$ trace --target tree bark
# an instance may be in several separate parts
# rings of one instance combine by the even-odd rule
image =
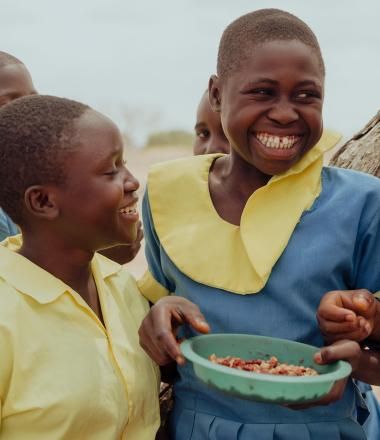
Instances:
[[[356,134],[340,148],[339,148],[330,161],[330,165],[360,171],[380,177],[380,110],[375,117],[360,131]]]

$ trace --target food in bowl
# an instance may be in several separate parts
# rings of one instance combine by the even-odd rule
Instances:
[[[253,359],[245,360],[239,357],[234,356],[218,357],[214,354],[209,356],[210,361],[216,364],[251,372],[262,374],[284,375],[289,376],[315,376],[319,373],[313,368],[285,363],[281,363],[275,356],[272,356],[268,359]]]

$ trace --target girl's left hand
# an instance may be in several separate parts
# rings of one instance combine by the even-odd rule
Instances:
[[[344,360],[350,363],[352,367],[352,374],[355,374],[361,359],[362,351],[358,343],[350,340],[342,340],[323,348],[315,354],[314,358],[315,362],[321,365],[328,364],[340,360]],[[289,408],[294,409],[305,409],[316,406],[327,405],[341,399],[343,395],[349,377],[336,382],[331,390],[327,395],[316,401],[305,404],[297,405],[288,405]]]

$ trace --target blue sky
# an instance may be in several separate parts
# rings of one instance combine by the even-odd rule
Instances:
[[[281,0],[277,1],[249,0],[134,0],[0,0],[0,49],[16,55],[27,65],[40,92],[70,97],[87,103],[112,117],[123,130],[127,129],[141,142],[149,131],[160,129],[182,128],[191,130],[194,124],[195,109],[210,76],[215,70],[218,41],[223,30],[231,21],[246,12],[264,7],[277,7],[296,14],[310,25],[319,39],[327,68],[325,111],[325,125],[340,131],[347,137],[362,127],[380,108],[380,58],[378,54],[380,45],[380,2],[376,0],[339,0],[329,1]]]

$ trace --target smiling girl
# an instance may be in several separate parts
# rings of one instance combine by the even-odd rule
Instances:
[[[323,153],[336,144],[339,137],[323,130],[322,112],[324,95],[325,68],[317,39],[307,25],[295,16],[283,11],[266,9],[242,16],[227,27],[220,42],[216,74],[209,81],[209,96],[212,109],[220,113],[222,126],[231,148],[231,154],[202,156],[155,166],[150,173],[143,209],[149,270],[139,284],[145,296],[155,303],[140,330],[141,344],[152,358],[162,365],[177,360],[180,378],[175,385],[175,405],[172,420],[173,439],[264,440],[321,440],[362,440],[366,435],[354,416],[356,393],[352,381],[340,383],[327,397],[310,408],[297,411],[278,405],[251,402],[218,393],[197,380],[190,365],[185,364],[175,337],[179,326],[184,324],[177,336],[190,338],[197,332],[245,333],[285,338],[318,346],[324,343],[315,315],[322,296],[327,292],[366,289],[373,292],[380,288],[380,273],[377,269],[380,246],[380,181],[360,173],[323,167]],[[361,349],[351,341],[343,347],[358,347],[352,351],[358,357]]]
[[[1,440],[88,439],[130,439],[153,440],[159,424],[157,370],[138,344],[138,328],[149,306],[138,291],[134,280],[123,267],[96,252],[107,247],[132,243],[136,238],[139,215],[136,209],[138,182],[126,167],[123,158],[123,142],[119,131],[112,121],[82,103],[49,96],[32,96],[18,99],[0,109],[0,203],[21,228],[23,240],[10,238],[7,247],[0,246],[0,434]]]

